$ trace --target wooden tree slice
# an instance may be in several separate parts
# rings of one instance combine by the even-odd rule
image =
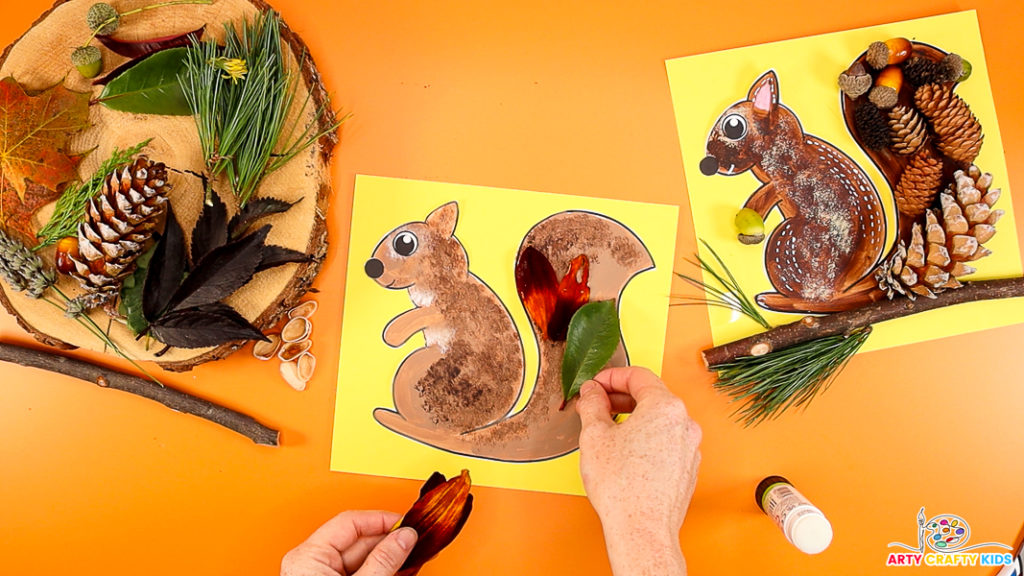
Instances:
[[[273,226],[267,242],[308,253],[314,260],[306,264],[289,264],[256,274],[253,280],[225,301],[262,330],[275,324],[308,290],[327,251],[326,215],[331,191],[329,161],[338,137],[333,132],[264,180],[255,196],[270,196],[298,203],[285,213],[261,220]],[[98,95],[101,89],[80,76],[69,61],[70,53],[90,36],[85,16],[93,0],[59,0],[19,39],[0,54],[0,78],[13,75],[28,90],[41,90],[62,82],[72,90]],[[72,139],[71,151],[91,151],[78,169],[81,177],[86,179],[116,147],[123,149],[149,138],[154,139],[144,153],[174,169],[201,172],[205,166],[192,117],[125,114],[95,104],[89,108],[92,127]],[[114,37],[124,40],[137,40],[187,32],[206,24],[206,38],[224,39],[224,23],[237,25],[270,7],[260,0],[217,0],[213,5],[182,5],[159,8],[124,18]],[[0,303],[40,342],[63,349],[80,348],[104,350],[103,343],[76,320],[69,319],[49,302],[27,298],[0,280]],[[158,342],[137,341],[124,324],[100,311],[92,311],[91,316],[130,357],[155,361],[168,370],[183,371],[202,363],[226,357],[241,346],[241,342],[194,350],[173,348],[159,358],[154,354],[164,347]],[[319,121],[321,130],[334,122],[325,88],[302,40],[283,23],[282,34],[291,67],[298,70],[302,54],[301,82],[296,100],[300,105],[311,94],[309,106],[304,110],[292,109],[292,117],[304,126],[316,121],[314,110],[324,107],[329,111]],[[191,230],[201,209],[203,191],[197,177],[173,174],[170,200],[186,232]],[[215,182],[215,188],[233,213],[237,205],[227,182]],[[110,3],[122,12],[155,3],[150,0],[114,0]],[[83,293],[76,280],[62,275],[58,288],[70,296]],[[127,60],[101,47],[105,73]],[[39,228],[51,217],[52,205],[37,212],[35,228]],[[39,253],[52,266],[55,251],[52,247]]]

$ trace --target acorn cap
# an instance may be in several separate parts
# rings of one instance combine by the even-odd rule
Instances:
[[[90,45],[77,48],[72,52],[71,57],[72,64],[79,67],[93,64],[101,60],[102,57],[99,48]]]
[[[90,29],[100,35],[109,35],[116,31],[119,25],[119,14],[116,9],[109,4],[105,3],[95,3],[89,9],[87,15],[87,23]]]

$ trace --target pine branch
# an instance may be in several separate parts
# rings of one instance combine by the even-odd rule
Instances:
[[[261,424],[251,417],[186,393],[131,375],[107,369],[88,362],[3,342],[0,342],[0,360],[70,376],[108,388],[123,391],[156,401],[176,411],[194,415],[232,430],[251,439],[256,444],[274,446],[279,445],[279,432]]]
[[[984,281],[966,282],[962,288],[942,292],[933,299],[922,298],[912,301],[906,298],[879,301],[856,309],[819,317],[807,316],[800,320],[733,342],[704,350],[702,356],[706,366],[711,370],[746,356],[759,356],[818,338],[848,334],[859,328],[870,326],[877,323],[944,307],[964,303],[1024,296],[1024,277]]]

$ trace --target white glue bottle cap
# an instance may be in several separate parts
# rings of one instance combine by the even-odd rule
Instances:
[[[755,492],[757,504],[782,530],[789,541],[802,552],[809,554],[817,554],[827,549],[832,540],[833,532],[831,525],[823,513],[781,476],[769,476],[760,482]]]

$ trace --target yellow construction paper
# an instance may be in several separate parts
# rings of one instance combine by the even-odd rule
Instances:
[[[764,269],[764,243],[750,246],[739,244],[732,219],[760,183],[752,174],[703,176],[699,168],[709,131],[724,109],[745,98],[752,84],[761,74],[774,69],[779,79],[779,101],[799,116],[804,132],[823,139],[847,153],[872,179],[884,203],[889,223],[886,253],[894,235],[894,199],[884,178],[847,131],[842,117],[837,78],[872,42],[901,36],[959,54],[973,65],[973,75],[955,88],[983,125],[985,142],[975,164],[995,177],[993,187],[1002,188],[1002,198],[995,207],[1006,212],[997,225],[997,234],[986,245],[994,254],[976,262],[978,272],[966,279],[987,279],[1020,276],[1022,272],[1006,165],[977,18],[974,10],[957,13],[669,60],[666,64],[673,101],[696,236],[707,241],[724,260],[748,296],[772,290]],[[1024,322],[1024,307],[1019,300],[967,304],[878,324],[862,350],[878,349]],[[720,344],[762,331],[753,321],[720,308],[708,309],[714,343]],[[763,311],[773,326],[793,321],[797,315]],[[766,235],[782,220],[777,210],[773,210],[766,223]],[[701,256],[711,257],[702,245]]]
[[[478,485],[583,495],[576,453],[542,462],[510,463],[457,455],[405,438],[381,426],[373,417],[374,408],[393,408],[392,383],[397,368],[410,352],[423,346],[422,333],[395,350],[383,343],[382,330],[392,318],[413,307],[407,290],[387,290],[368,277],[363,267],[384,235],[406,222],[421,221],[434,209],[453,200],[459,203],[459,216],[455,234],[468,253],[470,270],[492,288],[510,311],[525,344],[527,385],[515,410],[524,405],[537,372],[537,351],[528,319],[518,297],[514,277],[514,258],[527,231],[544,218],[566,210],[585,210],[611,217],[628,227],[644,242],[655,262],[655,268],[639,274],[627,285],[620,302],[622,332],[631,363],[659,370],[662,364],[679,207],[464,185],[363,176],[357,176],[354,196],[331,461],[331,470],[425,480],[435,469],[451,475],[466,467]]]

